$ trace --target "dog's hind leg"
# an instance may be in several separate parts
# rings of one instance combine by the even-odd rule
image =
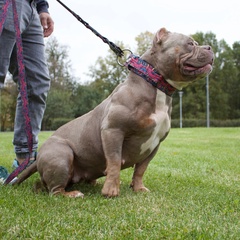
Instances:
[[[83,195],[80,191],[76,191],[66,192],[65,189],[61,188],[58,188],[54,189],[53,187],[51,195],[62,195],[73,198],[80,197],[84,197],[84,193]],[[42,181],[38,180],[35,184],[34,187],[34,191],[37,193],[42,192],[47,190],[47,186],[45,184],[44,185]]]
[[[73,198],[82,197],[85,195],[79,191],[76,190],[72,191],[65,191],[65,189],[71,181],[73,173],[73,168],[68,166],[70,165],[61,164],[59,167],[59,165],[54,167],[54,171],[50,172],[44,172],[42,176],[42,181],[46,184],[47,188],[49,191],[50,195],[62,195]]]
[[[40,149],[38,156],[38,170],[41,176],[41,180],[48,190],[51,195],[62,195],[73,198],[85,196],[78,190],[66,192],[65,189],[68,185],[72,183],[72,181],[74,174],[74,165],[73,167],[74,155],[73,150],[66,144],[56,145],[51,142],[47,147],[45,144],[45,148]],[[52,149],[58,150],[53,153]]]

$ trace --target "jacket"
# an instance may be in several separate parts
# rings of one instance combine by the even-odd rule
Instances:
[[[40,15],[41,12],[48,12],[49,5],[47,1],[45,0],[34,0],[34,1],[36,5],[37,11]]]

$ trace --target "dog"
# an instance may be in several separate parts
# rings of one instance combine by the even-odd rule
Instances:
[[[81,182],[95,183],[98,178],[106,176],[101,193],[106,197],[114,197],[120,194],[120,171],[130,167],[134,167],[131,185],[133,191],[150,191],[144,186],[142,178],[150,162],[158,151],[160,144],[167,136],[170,130],[172,103],[172,95],[175,90],[180,90],[191,83],[207,76],[212,70],[214,58],[214,54],[210,46],[200,46],[191,37],[178,33],[171,32],[162,27],[154,36],[152,47],[139,58],[135,56],[130,57],[126,64],[130,71],[125,81],[117,86],[110,96],[91,111],[84,115],[71,121],[57,129],[53,134],[41,147],[37,156],[37,160],[22,173],[15,184],[19,184],[33,174],[38,171],[41,177],[41,182],[52,195],[60,194],[70,197],[83,197],[83,193],[77,190],[71,191],[65,191],[70,184]]]

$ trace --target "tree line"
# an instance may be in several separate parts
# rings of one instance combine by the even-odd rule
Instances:
[[[98,57],[94,65],[90,66],[88,76],[91,80],[86,83],[83,78],[80,82],[72,73],[71,63],[68,53],[68,46],[61,45],[56,38],[51,38],[46,45],[46,53],[49,69],[51,81],[51,88],[47,100],[47,106],[42,124],[42,130],[54,130],[63,124],[86,113],[92,109],[108,96],[117,85],[125,80],[128,70],[117,63],[115,55],[110,49],[106,57]],[[191,36],[201,45],[208,45],[212,46],[215,56],[214,68],[209,77],[210,107],[210,119],[211,126],[240,126],[240,41],[234,42],[232,46],[228,45],[225,40],[218,41],[215,34],[211,32],[204,33],[198,32]],[[183,122],[183,127],[202,126],[206,126],[206,81],[204,79],[192,84],[183,90],[182,104]],[[10,74],[3,89],[1,87],[0,98],[0,115],[1,131],[13,130],[15,111],[16,98],[18,93],[16,85],[11,80]],[[154,34],[150,32],[145,32],[140,34],[135,38],[136,42],[136,46],[133,52],[137,55],[141,56],[151,45]],[[176,92],[173,97],[172,126],[179,127],[179,96]],[[130,48],[122,42],[116,43],[121,49]]]

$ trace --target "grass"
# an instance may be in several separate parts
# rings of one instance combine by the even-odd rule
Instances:
[[[79,184],[74,186],[82,191],[85,195],[85,199],[70,199],[63,197],[51,197],[45,193],[36,194],[31,190],[36,179],[38,179],[38,174],[34,175],[18,187],[0,186],[0,239],[115,239],[145,239],[214,239],[225,240],[240,239],[240,128],[190,128],[188,129],[172,129],[167,139],[163,142],[159,151],[150,164],[144,178],[146,187],[150,189],[151,193],[135,193],[128,189],[133,169],[127,169],[121,172],[121,194],[118,198],[106,199],[100,193],[105,178],[99,179],[98,184],[93,186]],[[12,133],[0,133],[0,164],[10,169],[14,155],[12,151]],[[52,133],[43,131],[39,136],[40,144]]]

